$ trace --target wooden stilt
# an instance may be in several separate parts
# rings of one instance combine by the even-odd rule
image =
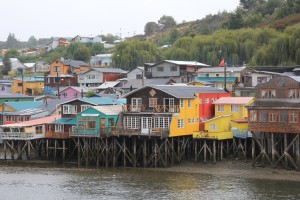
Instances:
[[[221,140],[220,143],[220,159],[222,162],[223,158],[223,140]]]
[[[143,147],[143,167],[147,167],[147,142],[145,138],[143,141],[144,142]]]
[[[136,137],[134,137],[133,140],[133,167],[137,167],[137,160],[136,145]]]
[[[4,145],[4,159],[7,160],[7,146],[6,145],[7,141],[5,140],[3,141]]]
[[[123,139],[123,166],[126,167],[126,140],[124,136]]]
[[[206,140],[204,140],[204,163],[208,162],[207,161],[207,149]]]
[[[63,163],[65,163],[65,140],[64,139],[62,140],[63,144]]]
[[[78,162],[77,160],[78,163],[77,163],[79,167],[81,163],[81,150],[80,139],[78,136],[77,141],[77,158]]]
[[[213,163],[216,163],[216,140],[213,140]]]
[[[194,161],[197,162],[198,161],[198,157],[197,154],[198,156],[197,144],[197,140],[194,140],[194,155],[195,153]]]

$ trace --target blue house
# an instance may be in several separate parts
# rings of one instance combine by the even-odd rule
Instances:
[[[71,136],[79,136],[96,137],[100,137],[106,135],[108,135],[114,133],[118,118],[119,115],[122,110],[122,105],[107,105],[105,106],[95,106],[88,108],[85,110],[77,114],[76,119],[76,128],[72,128]]]

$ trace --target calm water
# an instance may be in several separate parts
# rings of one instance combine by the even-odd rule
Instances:
[[[246,179],[234,177],[219,177],[203,174],[153,171],[140,169],[100,169],[66,168],[17,167],[0,166],[0,199],[24,199],[29,200],[66,199],[79,200],[94,199],[245,199],[300,199],[300,182]]]

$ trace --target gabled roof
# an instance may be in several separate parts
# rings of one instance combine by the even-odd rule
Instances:
[[[80,68],[80,66],[88,66],[88,64],[82,61],[74,60],[65,60],[61,61],[63,60],[57,60],[60,62],[64,65],[68,66],[72,66],[76,68]]]
[[[25,127],[38,125],[51,123],[53,121],[56,119],[60,118],[62,116],[58,115],[60,116],[51,116],[43,118],[40,118],[28,121],[17,123],[5,125],[1,125],[1,127]]]
[[[19,111],[6,113],[5,115],[16,115],[20,116],[23,115],[23,116],[34,115],[42,113],[48,113],[48,111],[44,109],[40,108],[27,108],[29,109],[21,110]]]
[[[36,76],[34,77],[23,77],[23,82],[44,82],[44,76]],[[17,78],[13,78],[20,81],[22,81],[22,77],[15,77]]]
[[[91,104],[95,106],[102,105],[109,105],[120,104],[124,104],[123,101],[125,100],[119,99],[115,99],[108,97],[91,97],[89,98],[86,97],[82,98],[78,98],[70,100],[60,104],[60,105],[64,104],[68,104],[69,103],[77,100],[81,101],[85,103]]]
[[[209,67],[209,65],[202,63],[194,61],[185,61],[169,60],[165,60],[161,62],[153,65],[151,67],[158,65],[164,62],[172,63],[173,64],[183,66],[194,66],[205,67]]]
[[[147,85],[161,85],[168,84],[170,82],[176,82],[169,78],[158,78],[156,79],[144,79],[144,86]],[[134,80],[130,80],[124,84],[121,88],[141,88],[143,83],[142,79],[132,79]]]
[[[84,87],[72,86],[68,86],[66,87],[61,87],[61,89],[60,93],[63,92],[63,91],[68,89],[69,88],[70,88],[78,92],[80,92],[87,93],[90,89]]]
[[[136,92],[146,88],[151,88],[159,90],[171,95],[177,98],[194,98],[196,94],[215,93],[226,93],[225,91],[214,87],[202,86],[185,86],[167,85],[155,85],[151,86],[145,86],[128,93],[123,97],[126,97]]]
[[[118,115],[122,110],[122,105],[111,105],[109,106],[93,106],[92,108],[106,115]]]
[[[237,104],[241,105],[240,104],[244,105],[248,103],[255,98],[252,97],[222,97],[217,100],[215,101],[214,102],[213,104]]]
[[[34,97],[18,93],[12,94],[7,94],[3,93],[5,94],[1,94],[0,99],[2,99],[7,98],[5,99],[10,98],[30,98],[34,99]]]
[[[49,124],[58,124],[71,125],[75,125],[76,123],[76,118],[60,118],[56,119]]]
[[[217,72],[221,73],[224,72],[224,67],[212,67],[210,68],[200,68],[198,71],[198,73],[219,73]],[[227,73],[230,72],[240,72],[247,67],[226,67],[226,71]]]
[[[112,87],[115,87],[118,83],[119,85],[120,81],[108,81],[103,83],[99,86],[95,88],[98,89],[104,89]]]
[[[90,71],[96,71],[102,73],[116,73],[123,74],[127,74],[128,72],[123,70],[119,68],[91,68],[91,69],[79,72],[76,74],[84,74]]]
[[[67,102],[67,100],[65,99],[47,99],[47,103],[46,100],[42,101],[39,101],[44,103],[38,108],[40,108],[46,110],[50,113],[49,114],[53,113],[57,108],[59,105],[65,102]]]
[[[221,82],[224,82],[224,77],[195,77],[195,81],[204,81],[214,83],[219,82],[217,83]],[[234,83],[237,79],[237,77],[226,77],[226,82],[230,83]]]
[[[43,102],[39,102],[27,101],[24,101],[20,102],[6,102],[2,103],[5,104],[12,108],[16,111],[18,111],[28,109],[37,108],[41,106],[42,106]]]

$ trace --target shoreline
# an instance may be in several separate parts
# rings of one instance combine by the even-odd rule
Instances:
[[[36,160],[24,161],[5,161],[1,160],[0,163],[0,169],[3,168],[17,167],[18,168],[40,168],[41,170],[44,168],[55,170],[97,170],[101,169],[114,170],[140,170],[160,172],[166,172],[200,174],[204,174],[213,176],[226,177],[233,177],[247,179],[275,180],[300,182],[300,171],[282,169],[276,168],[272,168],[269,164],[265,167],[251,167],[251,161],[247,162],[240,160],[229,160],[219,161],[215,164],[208,162],[208,163],[188,161],[184,161],[176,165],[164,168],[149,168],[117,167],[109,167],[107,168],[103,166],[97,167],[92,165],[87,167],[83,166],[78,167],[76,163],[56,163],[52,161]]]

